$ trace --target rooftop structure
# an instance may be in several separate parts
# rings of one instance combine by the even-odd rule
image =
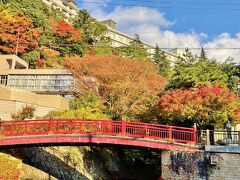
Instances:
[[[73,18],[73,17],[77,16],[79,9],[78,10],[77,5],[75,1],[73,0],[43,0],[44,3],[50,6],[54,6],[52,7],[57,8],[63,11],[63,12],[67,19],[69,18]]]
[[[15,55],[0,55],[0,69],[28,69],[28,63],[23,60],[17,56]]]

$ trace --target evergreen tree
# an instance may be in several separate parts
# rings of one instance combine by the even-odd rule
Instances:
[[[189,48],[186,48],[185,50],[185,54],[184,52],[183,57],[180,57],[178,63],[184,63],[185,65],[188,64],[192,64],[196,63],[197,59],[195,55],[194,56]]]
[[[156,45],[155,50],[155,52],[153,56],[153,59],[157,66],[159,70],[159,73],[165,77],[169,77],[170,73],[171,64],[170,64],[169,60],[167,60],[165,53],[161,50],[160,49],[158,45]]]
[[[191,53],[189,49],[186,49],[186,53],[184,54],[184,58],[180,58],[179,60],[174,67],[173,71],[173,75],[168,86],[168,88],[173,89],[187,89],[195,87],[197,87],[204,84],[207,85],[212,85],[217,84],[221,86],[227,86],[227,82],[228,76],[226,72],[222,70],[221,64],[214,60],[208,60],[210,59],[202,60]]]
[[[106,26],[98,22],[93,18],[92,18],[87,10],[83,9],[84,10],[79,10],[78,16],[74,19],[73,23],[74,27],[82,31],[82,38],[84,42],[91,45],[102,40],[103,39],[105,40],[103,35],[104,35],[107,30]]]
[[[201,48],[200,59],[205,60],[207,59],[207,55],[204,49],[202,48],[204,47]]]

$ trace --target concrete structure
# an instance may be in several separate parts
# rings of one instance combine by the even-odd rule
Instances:
[[[0,80],[1,78],[0,84],[9,86],[17,89],[21,89],[30,91],[35,92],[41,94],[58,94],[63,95],[72,94],[74,89],[74,79],[72,75],[65,69],[9,69],[1,70],[0,68]]]
[[[35,106],[35,117],[41,117],[46,115],[49,111],[58,110],[63,110],[68,109],[68,102],[63,97],[58,95],[66,94],[70,93],[70,89],[73,87],[74,81],[72,76],[67,70],[59,69],[28,69],[28,64],[22,59],[15,55],[0,55],[0,119],[12,119],[10,115],[19,111],[23,107],[27,105]],[[46,95],[39,95],[41,94],[48,94]],[[39,94],[32,93],[34,92]]]
[[[111,20],[107,20],[100,22],[105,25],[107,25],[106,26],[108,30],[105,36],[110,38],[112,41],[112,42],[111,46],[114,47],[128,46],[134,39],[135,38],[126,34],[116,30],[116,22],[110,19]],[[180,54],[180,50],[176,49],[175,51],[164,51],[165,54],[167,59],[174,64],[180,55],[182,58],[182,50]],[[155,47],[151,45],[144,42],[143,43],[143,44],[145,48],[150,55],[154,54],[155,48]]]
[[[169,151],[163,151],[161,158],[162,179],[177,180],[187,179],[192,180],[206,180],[204,179],[213,180],[238,180],[240,176],[240,154],[220,152],[216,153],[217,152],[208,152],[202,151],[191,153],[192,152]]]
[[[77,16],[79,9],[78,10],[77,5],[75,1],[73,0],[43,0],[44,3],[55,8],[57,8],[61,10],[62,12],[63,10],[63,12],[66,17],[66,19],[73,18],[76,16]]]
[[[11,115],[19,111],[24,107],[28,105],[35,107],[35,111],[34,113],[35,117],[42,117],[46,115],[51,111],[58,110],[65,110],[69,109],[67,100],[66,100],[62,97],[58,95],[41,95],[33,93],[27,91],[19,90],[5,86],[0,86],[0,118],[3,120],[8,120],[12,119]]]
[[[1,55],[0,53],[0,69],[27,69],[28,67],[28,63],[23,60],[17,56],[15,55]]]

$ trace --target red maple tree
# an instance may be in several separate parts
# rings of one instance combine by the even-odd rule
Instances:
[[[217,127],[223,127],[223,124],[228,120],[235,122],[239,121],[240,111],[240,105],[236,96],[235,93],[226,88],[222,88],[216,85],[212,86],[207,86],[203,85],[205,86],[200,86],[196,89],[184,90],[176,90],[168,92],[162,96],[159,100],[159,106],[161,117],[173,122],[178,122],[187,120],[197,124],[201,129],[209,125],[213,125]]]
[[[32,20],[29,18],[20,13],[14,13],[13,17],[8,17],[4,15],[2,11],[0,11],[0,50],[4,53],[13,53],[17,51],[20,54],[24,53],[24,52],[32,50],[38,47],[38,45],[37,40],[42,31],[40,28],[34,28]]]
[[[156,95],[164,89],[166,83],[166,79],[159,75],[157,69],[153,63],[140,61],[130,60],[125,58],[112,56],[92,56],[88,56],[80,57],[72,57],[66,58],[64,62],[64,66],[69,69],[76,79],[78,92],[80,96],[83,94],[93,93],[98,96],[104,101],[105,101],[110,110],[120,118],[125,115],[129,113],[133,112],[136,107],[142,107],[143,105],[144,98],[150,97]]]
[[[61,20],[61,21],[57,23],[52,25],[55,36],[56,35],[62,38],[65,38],[69,40],[75,40],[80,41],[81,39],[81,35],[79,31],[69,24],[63,20]]]

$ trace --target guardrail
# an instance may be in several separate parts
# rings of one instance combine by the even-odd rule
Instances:
[[[129,122],[117,120],[93,120],[71,119],[46,119],[42,120],[28,120],[6,121],[0,121],[0,134],[2,138],[6,137],[17,136],[24,136],[28,135],[31,136],[35,135],[56,134],[87,134],[107,136],[133,137],[138,138],[143,138],[157,140],[162,140],[181,143],[192,144],[196,144],[196,132],[195,128],[188,128],[156,124],[152,124],[136,122]]]
[[[203,130],[201,131],[197,131],[197,144],[206,145],[239,145],[240,147],[240,131],[225,131],[207,130]]]

